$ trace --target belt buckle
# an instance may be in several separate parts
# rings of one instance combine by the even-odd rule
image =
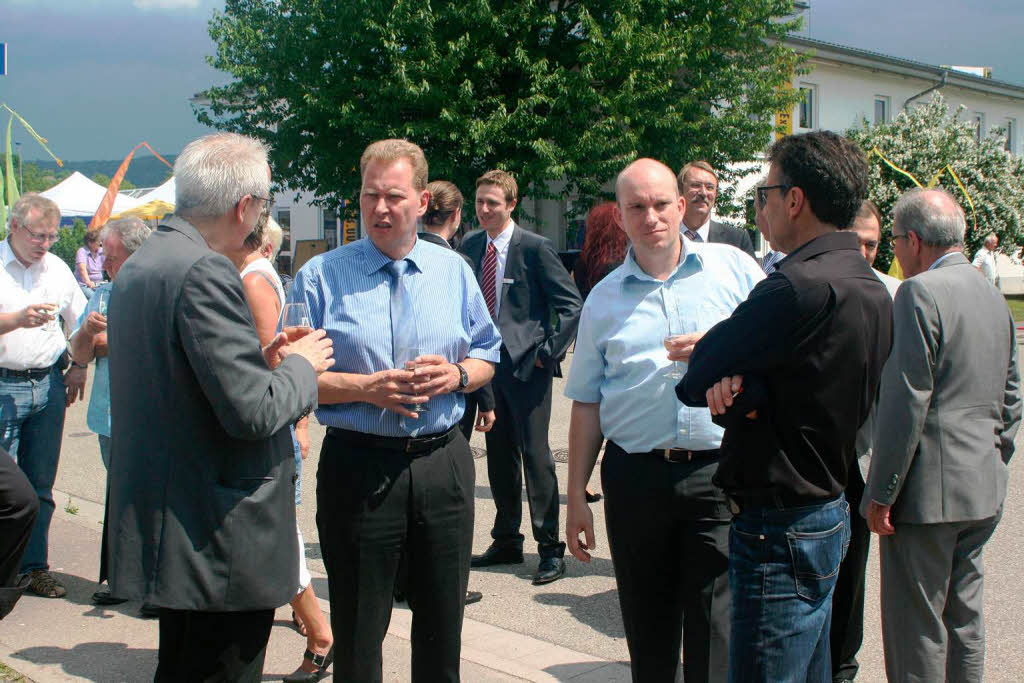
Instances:
[[[685,461],[678,459],[672,459],[671,454],[671,450],[677,450],[685,452],[686,454],[685,462],[691,462],[693,459],[693,450],[667,448],[663,450],[663,457],[665,461],[678,464]]]

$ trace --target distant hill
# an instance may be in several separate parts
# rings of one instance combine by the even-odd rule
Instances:
[[[154,187],[162,184],[171,174],[171,169],[158,159],[148,153],[143,156],[138,156],[133,159],[127,171],[125,178],[137,187]],[[113,160],[107,161],[91,160],[89,161],[66,161],[62,170],[70,172],[77,171],[90,178],[98,172],[112,177],[123,160]],[[33,162],[41,169],[59,170],[56,162],[49,160],[37,160]],[[163,155],[169,163],[174,164],[176,155]]]

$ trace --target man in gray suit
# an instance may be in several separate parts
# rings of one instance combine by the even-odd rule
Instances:
[[[741,250],[756,259],[754,248],[748,231],[727,224],[712,220],[711,215],[717,198],[718,178],[712,166],[705,161],[698,160],[687,163],[680,171],[677,177],[680,194],[686,199],[686,206],[680,230],[685,237],[696,241],[728,244]]]
[[[862,506],[871,529],[880,535],[881,597],[886,673],[891,681],[982,681],[984,658],[984,627],[982,615],[983,547],[1001,518],[1014,437],[1022,416],[1014,325],[1002,295],[973,269],[963,254],[964,214],[952,197],[941,190],[917,190],[905,194],[894,207],[893,248],[908,279],[900,286],[894,301],[894,346],[883,372],[874,441],[874,452]]]
[[[176,215],[166,220],[119,270],[108,309],[112,444],[108,484],[109,505],[105,527],[111,593],[116,597],[143,600],[161,608],[157,681],[259,681],[275,608],[293,599],[298,579],[294,497],[294,462],[289,426],[311,410],[317,399],[317,374],[330,366],[331,344],[319,330],[286,347],[283,334],[262,351],[238,273],[245,238],[266,220],[270,178],[266,147],[256,140],[233,134],[217,134],[189,143],[176,160]],[[271,372],[267,360],[276,354],[283,361]]]

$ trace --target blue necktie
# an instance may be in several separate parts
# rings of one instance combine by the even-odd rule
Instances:
[[[407,280],[406,275],[409,264],[408,260],[403,259],[398,261],[393,261],[385,266],[387,272],[391,279],[390,312],[392,336],[392,354],[395,368],[400,368],[404,366],[404,362],[413,358],[402,357],[407,350],[418,346],[418,342],[415,315],[413,308],[411,295],[407,288]]]
[[[699,232],[688,229],[684,233],[691,241],[698,242],[703,242],[703,240],[699,233]]]

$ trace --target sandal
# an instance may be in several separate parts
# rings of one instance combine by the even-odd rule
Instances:
[[[303,658],[310,661],[317,667],[317,671],[313,672],[309,672],[302,669],[301,666],[293,673],[283,678],[284,683],[315,683],[324,677],[327,673],[327,669],[333,661],[334,657],[334,649],[333,645],[326,654],[317,654],[308,649],[304,653]]]
[[[305,625],[301,619],[298,616],[294,610],[292,612],[292,621],[297,631],[303,636],[307,636],[307,630]]]

